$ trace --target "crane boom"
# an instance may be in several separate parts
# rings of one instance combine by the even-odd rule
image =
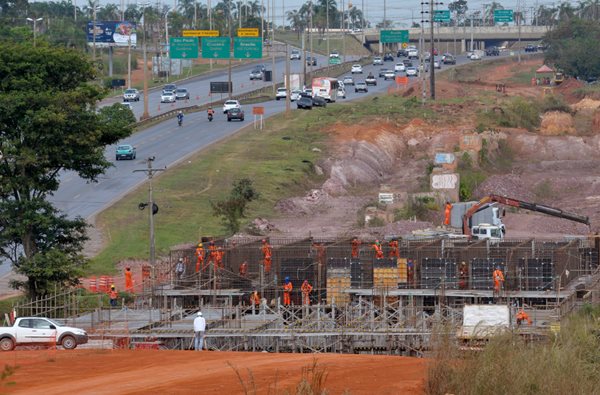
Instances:
[[[512,207],[515,207],[543,213],[555,217],[567,219],[572,221],[590,225],[589,217],[567,212],[560,209],[535,203],[531,203],[498,195],[492,194],[483,198],[477,203],[467,210],[463,218],[463,234],[464,234],[470,237],[471,233],[470,221],[472,216],[484,206],[490,203],[495,202]]]

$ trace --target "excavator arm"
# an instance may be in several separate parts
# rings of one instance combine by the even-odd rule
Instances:
[[[463,234],[471,237],[471,230],[470,221],[472,216],[483,207],[490,203],[496,202],[507,206],[519,208],[542,213],[552,216],[566,219],[588,225],[590,226],[589,217],[563,211],[563,210],[539,204],[526,202],[498,195],[493,195],[493,194],[483,198],[477,203],[467,210],[463,218]]]

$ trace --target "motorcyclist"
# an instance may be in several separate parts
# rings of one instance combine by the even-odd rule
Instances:
[[[211,120],[212,120],[212,119],[214,115],[214,110],[210,106],[207,110],[208,119]]]
[[[180,110],[177,115],[178,123],[180,127],[182,124],[184,115],[182,111]]]

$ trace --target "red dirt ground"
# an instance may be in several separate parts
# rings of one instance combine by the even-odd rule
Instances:
[[[218,395],[241,394],[245,392],[234,370],[239,372],[249,393],[268,394],[295,393],[295,388],[302,378],[303,369],[312,367],[315,359],[318,365],[325,369],[327,376],[323,386],[329,394],[423,394],[427,360],[407,357],[370,355],[310,354],[281,354],[238,352],[213,352],[134,350],[39,350],[35,351],[17,351],[0,354],[0,364],[18,366],[15,372],[1,383],[0,393],[15,394],[45,394],[189,394]],[[254,393],[252,381],[257,389]]]

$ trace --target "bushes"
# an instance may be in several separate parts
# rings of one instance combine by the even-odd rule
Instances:
[[[459,160],[458,165],[458,171],[460,175],[459,195],[460,201],[467,201],[472,199],[474,190],[487,178],[484,172],[478,170],[473,167],[473,162],[471,156],[465,152]]]
[[[394,215],[394,221],[407,220],[414,218],[421,220],[427,220],[427,215],[429,211],[433,211],[438,210],[438,206],[434,198],[425,196],[426,197],[418,197],[414,199],[409,199],[406,206],[401,209],[395,210]]]

